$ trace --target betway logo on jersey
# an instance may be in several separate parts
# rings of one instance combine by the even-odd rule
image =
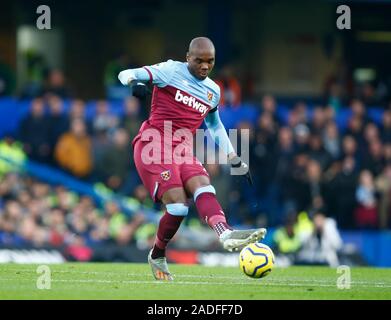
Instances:
[[[198,110],[203,116],[207,112],[208,108],[207,106],[198,101],[194,97],[183,94],[180,90],[177,90],[175,96],[175,100],[179,102],[181,102],[187,106],[191,107],[196,110]]]

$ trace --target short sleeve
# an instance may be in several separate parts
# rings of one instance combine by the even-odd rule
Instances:
[[[144,69],[146,69],[149,73],[151,82],[159,87],[163,87],[169,84],[175,72],[177,64],[172,60],[168,60],[168,61],[149,66],[145,66]]]

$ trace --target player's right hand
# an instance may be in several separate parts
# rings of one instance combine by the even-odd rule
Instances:
[[[118,78],[122,84],[126,86],[127,85],[129,85],[133,82],[132,81],[136,80],[134,76],[134,74],[132,70],[124,70],[119,73]]]
[[[236,169],[238,174],[240,175],[244,175],[251,186],[253,185],[253,181],[249,166],[244,162],[243,162],[239,156],[236,155],[230,159],[229,162],[231,166],[231,167]]]

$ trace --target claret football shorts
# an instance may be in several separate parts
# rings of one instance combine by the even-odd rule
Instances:
[[[169,189],[179,187],[184,187],[185,183],[191,178],[195,176],[209,176],[206,170],[197,158],[193,155],[187,157],[185,163],[176,163],[179,161],[174,161],[174,155],[171,157],[173,161],[165,161],[163,146],[160,153],[161,154],[160,161],[151,162],[152,157],[149,152],[153,146],[150,141],[142,141],[141,139],[137,139],[133,144],[134,152],[134,160],[136,168],[143,183],[149,192],[152,198],[155,202],[159,202],[163,194]]]

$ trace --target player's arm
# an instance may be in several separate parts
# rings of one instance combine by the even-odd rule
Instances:
[[[163,87],[168,84],[172,77],[175,72],[177,66],[176,62],[172,60],[168,60],[168,61],[153,65],[149,66],[145,66],[141,68],[131,69],[124,70],[119,73],[118,78],[123,85],[131,85],[142,82],[149,82],[160,87]]]
[[[232,167],[238,169],[240,172],[240,174],[245,174],[248,180],[251,185],[253,184],[252,179],[248,165],[242,161],[235,151],[229,138],[227,134],[224,126],[220,119],[217,107],[216,107],[209,112],[204,121],[214,142],[220,147],[227,156],[230,164]]]
[[[118,78],[123,85],[129,85],[132,89],[132,95],[140,99],[144,99],[149,91],[144,82],[151,82],[151,76],[147,69],[143,68],[137,68],[135,69],[129,69],[119,72]]]
[[[118,78],[123,85],[131,85],[137,82],[146,82],[150,81],[150,76],[148,72],[145,68],[137,68],[135,69],[128,69],[120,72],[118,76]]]
[[[228,159],[231,159],[237,155],[228,136],[225,128],[219,116],[219,113],[216,107],[210,111],[206,117],[204,121],[214,142],[218,145],[221,150],[227,155]]]

